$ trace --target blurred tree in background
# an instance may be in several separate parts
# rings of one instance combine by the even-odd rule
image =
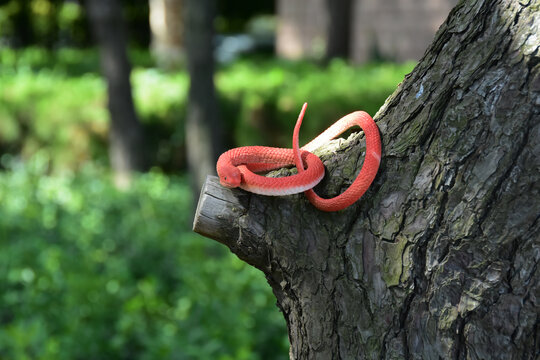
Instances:
[[[182,20],[184,11],[184,6],[185,0],[149,0],[149,18],[152,36],[151,49],[158,65],[162,68],[171,70],[180,68],[184,61],[184,25]]]
[[[214,31],[213,26],[216,8],[216,0],[185,0],[185,29],[187,57],[187,65],[190,78],[190,84],[188,96],[188,105],[186,121],[186,144],[189,170],[192,178],[194,194],[199,193],[207,175],[215,173],[215,164],[220,153],[224,151],[222,124],[214,84],[214,68],[213,45]]]
[[[117,185],[121,187],[128,187],[133,172],[146,170],[146,151],[143,130],[136,115],[134,107],[130,81],[131,69],[131,64],[127,56],[127,42],[125,34],[124,24],[120,5],[117,0],[86,0],[87,11],[92,25],[91,27],[99,49],[102,69],[108,85],[108,107],[110,115],[109,148],[109,156]]]
[[[327,36],[328,38],[326,48],[325,60],[328,61],[337,57],[348,58],[350,52],[350,48],[352,9],[352,0],[326,0],[329,21],[328,22]]]
[[[34,45],[44,46],[50,49],[66,46],[77,46],[84,47],[92,44],[92,38],[88,30],[89,26],[88,16],[83,8],[82,0],[0,0],[0,44],[12,47],[24,47]],[[152,37],[149,17],[152,6],[160,6],[168,12],[175,12],[183,6],[181,0],[119,0],[127,26],[130,45],[148,48]],[[265,0],[256,2],[245,0],[218,0],[217,5],[217,28],[222,33],[244,32],[246,24],[253,16],[274,13],[274,0]],[[181,17],[177,17],[173,14],[165,14],[168,21],[180,21]],[[172,31],[181,31],[180,27],[170,24]]]

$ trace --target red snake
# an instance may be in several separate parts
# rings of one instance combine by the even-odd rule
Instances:
[[[312,204],[319,209],[325,211],[338,211],[351,205],[359,199],[367,190],[376,176],[381,158],[381,143],[378,128],[374,121],[366,112],[357,111],[343,117],[299,150],[298,137],[303,117],[308,103],[304,103],[293,132],[293,149],[278,148],[259,146],[249,146],[232,149],[222,154],[219,158],[217,164],[217,171],[222,185],[230,188],[239,187],[253,193],[273,196],[294,194],[304,192]],[[366,153],[363,165],[357,177],[347,190],[332,199],[325,199],[316,195],[312,188],[320,182],[324,176],[324,166],[319,158],[311,152],[330,140],[335,138],[353,126],[358,126],[365,132],[366,146]],[[299,173],[290,176],[278,178],[265,177],[254,173],[289,166],[295,164]]]

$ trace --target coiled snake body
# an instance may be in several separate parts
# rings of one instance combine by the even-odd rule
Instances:
[[[347,115],[340,119],[310,142],[300,149],[298,143],[299,130],[308,104],[304,104],[301,111],[293,133],[293,149],[258,146],[249,146],[232,149],[222,154],[217,163],[217,171],[222,185],[231,188],[238,187],[254,193],[273,196],[294,194],[304,192],[312,204],[319,209],[325,211],[338,211],[351,205],[359,199],[367,190],[373,181],[377,173],[381,159],[381,142],[377,126],[371,117],[366,112],[357,111]],[[312,188],[320,182],[324,176],[324,166],[319,158],[311,152],[330,140],[335,138],[353,126],[358,126],[365,132],[366,146],[366,153],[363,165],[358,175],[352,184],[342,194],[330,199],[324,199],[315,194]],[[271,178],[255,174],[255,172],[262,172],[295,164],[299,173],[290,176],[279,178]]]

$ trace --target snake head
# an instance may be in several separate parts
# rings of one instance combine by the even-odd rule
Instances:
[[[241,172],[235,166],[230,166],[222,169],[219,169],[218,173],[220,180],[222,186],[230,188],[234,188],[240,186],[242,178]]]

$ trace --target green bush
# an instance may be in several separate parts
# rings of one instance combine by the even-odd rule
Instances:
[[[93,73],[97,74],[100,72],[99,53],[94,49],[61,48],[55,51],[51,51],[41,47],[29,47],[22,49],[14,49],[5,47],[0,49],[0,69],[4,75],[9,74],[13,74],[22,70],[31,70],[35,72],[42,70],[46,70],[57,75],[64,75],[69,77],[80,76],[89,73]],[[154,62],[150,53],[146,50],[135,48],[130,48],[128,55],[134,67],[147,68],[155,66]]]
[[[355,110],[364,110],[374,115],[406,73],[412,69],[413,64],[372,64],[354,67],[338,59],[325,68],[308,62],[294,62],[264,59],[244,59],[218,70],[216,80],[222,114],[230,146],[251,145],[255,144],[290,147],[292,128],[303,103],[308,101],[309,107],[301,133],[301,142],[305,143],[340,117]],[[0,51],[0,150],[28,158],[39,149],[45,149],[51,157],[53,169],[75,169],[89,160],[106,163],[108,119],[104,81],[97,72],[97,53],[87,50],[62,50],[54,53],[34,48],[23,51],[7,50]],[[150,145],[149,151],[153,164],[166,170],[183,168],[184,122],[189,81],[186,72],[166,73],[151,67],[145,53],[132,51],[132,57],[137,65],[132,75],[133,92],[137,110],[147,134]]]
[[[2,76],[0,92],[0,142],[8,152],[21,154],[27,159],[41,149],[47,149],[56,168],[76,168],[78,163],[83,163],[93,158],[98,159],[100,153],[105,154],[104,146],[108,127],[108,114],[106,108],[105,85],[97,75],[91,74],[79,77],[65,77],[46,70],[35,73],[30,70],[20,70],[13,76]]]
[[[352,66],[341,60],[334,60],[325,68],[309,62],[294,62],[282,60],[262,61],[245,60],[239,61],[217,73],[217,87],[224,103],[223,108],[228,110],[225,114],[225,120],[235,135],[235,145],[269,145],[290,147],[293,128],[303,103],[308,102],[308,108],[301,132],[301,144],[309,141],[340,117],[357,110],[365,110],[373,116],[407,73],[412,70],[414,63],[401,64],[387,63]]]
[[[184,177],[168,177],[155,172],[136,177],[132,189],[123,192],[115,189],[110,182],[107,174],[87,166],[76,175],[45,176],[49,159],[46,151],[40,151],[23,167],[7,155],[2,156],[3,165],[11,169],[0,174],[0,343],[0,359],[103,359],[107,358],[178,359],[286,359],[288,348],[284,320],[275,305],[275,300],[261,273],[237,259],[221,245],[190,232],[191,197]]]

